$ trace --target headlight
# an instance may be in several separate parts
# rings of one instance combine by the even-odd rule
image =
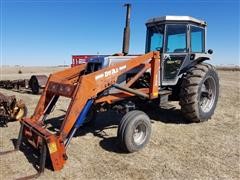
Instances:
[[[53,82],[49,82],[49,84],[47,90],[48,91],[57,95],[68,97],[71,97],[75,89],[75,86],[70,84],[66,84]]]

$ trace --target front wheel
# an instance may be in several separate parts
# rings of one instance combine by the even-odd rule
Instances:
[[[215,69],[212,65],[206,63],[202,63],[196,65],[187,72],[186,76],[184,76],[181,86],[180,95],[180,103],[182,112],[185,117],[192,122],[200,122],[205,121],[211,118],[214,113],[218,99],[219,91],[219,79],[217,73]]]
[[[151,133],[151,123],[149,117],[143,112],[138,110],[134,110],[125,114],[125,115],[122,119],[119,125],[118,133],[118,137],[120,141],[122,147],[125,151],[130,152],[135,152],[141,150],[149,141]]]

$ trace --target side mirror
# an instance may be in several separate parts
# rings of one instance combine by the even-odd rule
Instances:
[[[212,49],[208,49],[207,53],[208,51],[208,54],[213,54],[213,50]]]

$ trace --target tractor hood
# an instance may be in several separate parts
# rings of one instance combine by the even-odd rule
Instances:
[[[122,56],[114,56],[98,55],[100,56],[96,56],[89,59],[88,62],[90,64],[98,64],[98,65],[100,69],[120,62],[126,61],[132,58],[137,57],[136,55]]]

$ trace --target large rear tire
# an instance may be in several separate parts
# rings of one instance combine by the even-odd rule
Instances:
[[[181,85],[180,96],[180,102],[181,110],[186,119],[192,122],[202,122],[207,120],[211,118],[214,113],[218,99],[219,93],[219,80],[218,75],[215,69],[212,65],[206,63],[202,63],[196,65],[189,70],[184,77]]]

